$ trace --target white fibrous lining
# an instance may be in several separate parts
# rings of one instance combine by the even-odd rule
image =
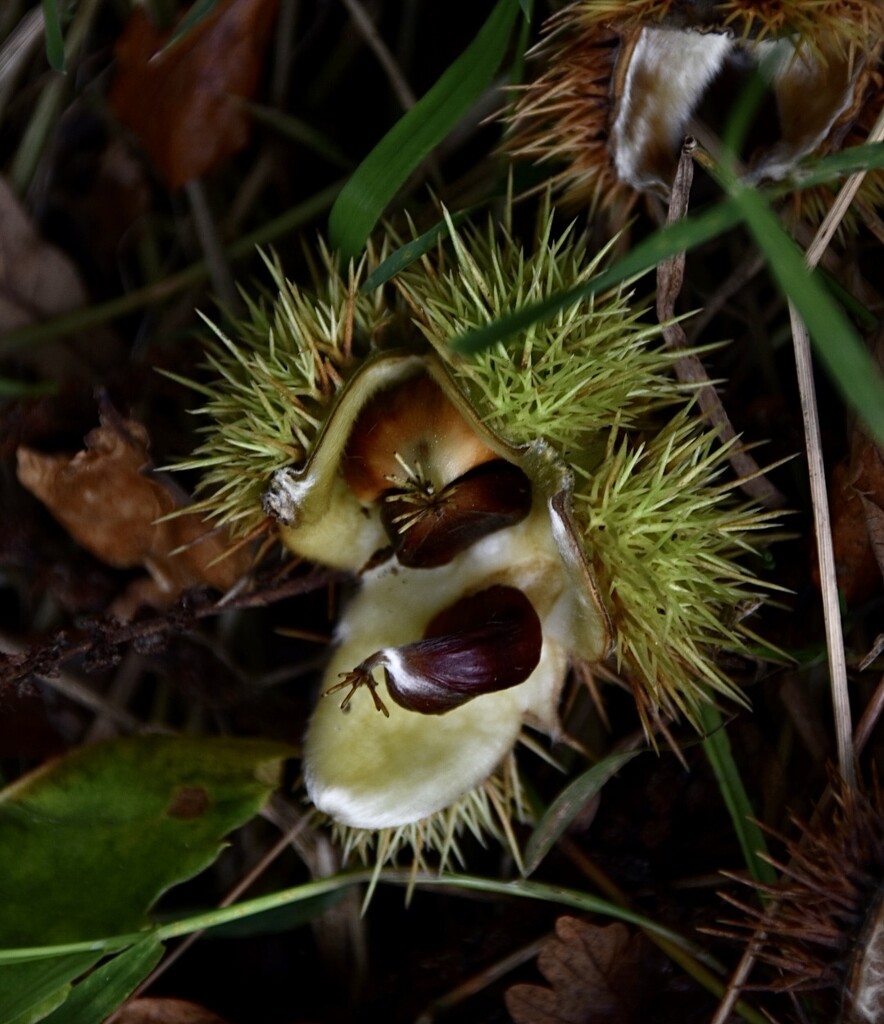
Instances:
[[[632,52],[611,136],[615,166],[620,179],[639,189],[657,185],[669,186],[653,168],[646,165],[646,157],[654,142],[675,152],[684,136],[689,120],[705,89],[721,68],[734,43],[730,37],[720,34],[702,34],[644,27]],[[639,78],[652,81],[654,88],[648,90],[636,82]]]

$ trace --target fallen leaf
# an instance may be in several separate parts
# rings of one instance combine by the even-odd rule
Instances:
[[[226,1024],[225,1020],[204,1007],[184,1000],[169,998],[138,998],[124,1005],[114,1017],[114,1024]]]
[[[86,290],[73,264],[63,252],[41,238],[7,182],[0,177],[0,334],[38,321],[60,315],[82,306],[87,300]]]
[[[833,470],[830,485],[833,545],[838,584],[847,604],[854,605],[870,598],[880,591],[884,574],[884,456],[878,445],[856,423],[851,433],[851,450],[849,458],[841,461]],[[884,335],[875,344],[875,353],[879,365],[884,365]]]
[[[278,784],[283,761],[292,755],[292,748],[276,742],[246,739],[143,735],[84,745],[36,768],[0,791],[0,885],[4,907],[0,919],[0,945],[3,949],[83,941],[141,931],[149,922],[149,910],[168,889],[197,875],[213,863],[225,845],[225,836],[258,814]],[[48,1011],[70,998],[74,1004],[51,1018],[54,1022],[97,1021],[107,1017],[85,1013],[82,1000],[93,984],[85,978],[86,994],[68,985],[103,955],[100,949],[62,958],[56,966],[49,960],[0,963],[0,1021],[44,1020]],[[209,799],[205,812],[195,817],[178,818],[167,812],[183,787],[203,787]],[[139,943],[129,949],[137,960]]]
[[[111,93],[110,103],[118,118],[138,136],[159,173],[173,189],[207,173],[248,143],[250,117],[240,100],[255,94],[279,0],[222,0],[217,9],[168,49],[163,49],[172,34],[158,32],[141,9],[136,9],[115,48],[119,69]]]
[[[166,604],[187,588],[204,584],[226,591],[249,570],[250,554],[245,548],[231,551],[227,531],[212,529],[199,515],[185,512],[166,521],[156,521],[176,510],[178,503],[170,488],[146,471],[149,461],[147,432],[141,424],[106,413],[101,415],[101,425],[85,438],[85,449],[74,455],[46,455],[20,445],[17,452],[19,482],[44,503],[52,514],[76,541],[102,561],[116,568],[145,567],[153,584],[145,588],[143,580],[130,595],[138,601],[123,601],[116,609],[118,617],[129,617],[139,603]]]
[[[40,201],[40,222],[63,234],[66,249],[94,293],[105,295],[115,294],[121,285],[121,267],[128,265],[127,258],[137,247],[151,202],[151,188],[148,171],[133,139],[123,137],[111,114],[97,111],[90,105],[75,103],[63,115],[51,141],[51,147],[44,158],[48,168],[46,190]]]
[[[884,577],[884,509],[882,505],[864,497],[862,499],[869,539],[880,572]]]
[[[564,915],[556,921],[556,935],[545,942],[538,956],[538,968],[552,986],[521,984],[510,986],[505,995],[507,1008],[515,1024],[628,1024],[641,1020],[640,1011],[646,993],[644,984],[636,984],[636,975],[641,972],[644,951],[642,937],[637,934],[631,936],[626,927],[619,923],[601,927]]]

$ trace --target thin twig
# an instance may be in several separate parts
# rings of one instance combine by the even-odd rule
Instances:
[[[708,325],[730,299],[744,288],[767,264],[763,253],[753,251],[745,258],[709,298],[695,316],[692,316],[688,324],[689,329],[686,333],[688,345],[692,345],[703,333]]]
[[[143,664],[142,656],[134,651],[130,651],[123,660],[110,686],[107,699],[117,707],[125,709],[134,694],[141,679]],[[83,743],[91,743],[114,734],[114,723],[105,714],[99,713],[83,736]]]
[[[193,214],[195,230],[205,257],[210,279],[217,296],[229,310],[236,310],[241,303],[236,288],[231,268],[225,252],[201,182],[195,179],[185,183],[185,191]]]
[[[416,104],[416,98],[393,56],[362,4],[357,0],[342,0],[356,27],[369,47],[373,52],[386,75],[393,91],[404,110],[409,110]]]
[[[280,7],[275,40],[272,81],[270,93],[274,107],[285,109],[291,70],[294,64],[292,57],[292,42],[296,37],[301,9],[300,0],[283,0]]]
[[[68,677],[56,674],[60,665],[73,657],[86,654],[97,647],[108,650],[139,641],[160,637],[168,633],[180,633],[192,628],[197,621],[235,610],[267,606],[285,598],[306,594],[327,586],[333,581],[347,579],[346,573],[315,568],[307,574],[240,594],[229,601],[208,599],[204,593],[196,592],[185,593],[178,603],[161,614],[148,619],[122,623],[111,619],[99,620],[90,628],[69,636],[69,631],[63,631],[41,645],[28,649],[20,647],[13,640],[3,641],[8,647],[4,653],[10,655],[5,664],[0,659],[0,687],[13,685],[30,676],[47,677],[47,682],[61,691],[62,686],[69,686]],[[92,691],[80,695],[76,686],[71,683],[69,695],[97,711],[115,715],[118,723],[132,728],[133,719],[122,720],[119,711]]]
[[[806,327],[791,302],[789,306],[802,411],[819,569],[832,696],[839,770],[852,789],[855,785],[854,754],[851,733],[851,717],[845,656],[826,481],[809,337]]]
[[[431,1024],[439,1016],[449,1012],[466,1000],[476,995],[518,967],[535,958],[550,937],[550,933],[527,944],[466,979],[442,996],[434,1000],[415,1018],[415,1024]]]
[[[675,351],[687,348],[687,340],[681,324],[674,321],[674,307],[683,283],[686,256],[684,251],[660,262],[657,271],[657,316],[663,327],[663,335],[667,347]],[[695,385],[698,403],[705,416],[716,429],[723,445],[732,442],[737,436],[718,394],[711,382],[701,361],[693,354],[685,353],[676,360],[675,371],[679,381]],[[743,491],[768,508],[779,508],[785,504],[785,497],[764,475],[754,458],[738,446],[732,445],[728,456]],[[694,140],[689,140],[683,146],[673,187],[666,223],[671,224],[687,216],[693,173]]]
[[[96,692],[84,682],[71,674],[63,672],[57,672],[50,675],[34,673],[35,679],[85,708],[131,732],[142,732],[146,727],[142,721],[119,706]],[[27,656],[27,649],[11,638],[0,636],[0,653],[13,656]]]
[[[767,937],[765,932],[760,931],[755,933],[751,941],[745,950],[737,967],[729,981],[723,997],[718,1006],[714,1017],[710,1020],[710,1024],[726,1024],[740,996],[741,991],[755,964],[757,957]]]
[[[854,743],[857,756],[862,753],[881,714],[884,709],[884,676],[882,676],[872,698],[867,705],[856,728],[854,735]]]
[[[829,509],[809,337],[807,329],[791,302],[790,315],[805,433],[827,643],[839,768],[847,784],[853,789],[856,783],[854,751],[846,664],[835,568]],[[817,265],[866,175],[863,170],[848,177],[823,221],[806,253],[806,263],[811,269]],[[884,137],[884,110],[881,111],[868,138],[869,143],[880,142]]]

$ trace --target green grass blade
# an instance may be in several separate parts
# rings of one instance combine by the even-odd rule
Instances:
[[[88,944],[83,943],[26,950],[0,950],[0,963],[63,954],[103,947],[107,950],[138,941],[143,946],[244,918],[295,902],[310,900],[346,887],[375,880],[410,887],[415,884],[545,901],[589,913],[596,913],[637,926],[659,937],[673,951],[668,954],[675,959],[679,950],[692,960],[692,976],[720,998],[726,985],[716,975],[723,974],[723,968],[698,947],[651,919],[588,893],[523,880],[509,881],[471,876],[423,874],[416,877],[412,871],[385,870],[380,873],[367,869],[323,879],[197,915],[159,928],[145,938],[138,936],[119,936]],[[734,1011],[751,1024],[765,1024],[765,1018],[753,1008],[740,1001]]]
[[[354,166],[354,162],[349,159],[340,147],[324,134],[305,121],[272,107],[241,99],[241,104],[254,120],[282,137],[299,143],[334,166],[350,172]]]
[[[754,820],[754,812],[733,757],[729,740],[719,708],[711,704],[703,704],[699,710],[699,718],[705,734],[702,746],[715,775],[721,794],[730,816],[750,875],[755,881],[773,885],[777,878],[776,872],[769,863],[760,857],[760,853],[768,853],[764,834]]]
[[[360,291],[369,292],[379,287],[394,277],[401,271],[432,250],[440,238],[449,232],[449,225],[445,220],[441,220],[423,234],[399,247],[386,258],[366,279],[361,286]],[[456,227],[472,213],[474,206],[451,217],[451,223]]]
[[[864,170],[871,170],[884,167],[884,143],[868,143],[846,149],[820,159],[806,162],[795,171],[795,179],[772,189],[773,195],[788,194],[798,189],[802,190],[831,182],[839,177]]]
[[[45,1019],[45,1024],[101,1024],[123,1002],[158,963],[163,953],[163,944],[154,936],[149,936],[100,966],[81,982],[74,986],[68,999],[57,1009]]]
[[[734,227],[741,219],[740,207],[733,199],[726,199],[718,205],[656,232],[636,245],[621,260],[586,284],[558,293],[543,301],[529,305],[515,313],[500,318],[487,326],[460,336],[452,341],[453,349],[465,354],[478,353],[545,318],[550,317],[578,302],[604,292],[653,268],[662,260],[703,243]]]
[[[43,0],[46,51],[48,61],[53,70],[64,73],[65,69],[65,57],[64,44],[60,21],[59,0]]]
[[[610,754],[572,781],[554,800],[541,818],[526,845],[524,858],[526,875],[533,873],[550,850],[574,819],[592,798],[598,794],[610,778],[641,751],[635,750]]]
[[[179,23],[171,37],[160,52],[164,53],[173,47],[213,12],[219,0],[195,0],[191,7]]]
[[[198,913],[155,929],[147,935],[115,936],[92,942],[73,943],[13,950],[0,950],[0,962],[20,962],[86,951],[119,949],[123,945],[137,944],[147,938],[160,942],[252,917],[290,904],[308,901],[356,884],[371,882],[376,874],[373,869],[364,869],[318,880],[241,902],[231,906]],[[686,940],[652,920],[609,901],[586,893],[525,881],[501,881],[464,875],[418,875],[416,880],[420,884],[452,886],[491,893],[547,900],[587,911],[600,913],[647,928],[684,946]],[[383,870],[377,877],[380,882],[410,885],[416,881],[412,871]]]
[[[879,444],[884,444],[884,377],[842,310],[826,289],[820,277],[807,269],[801,251],[783,229],[764,199],[757,192],[735,182],[730,188],[748,227],[766,258],[773,274],[783,292],[792,302],[806,325],[817,356],[848,404],[857,412]]]
[[[101,958],[102,953],[94,951],[62,956],[24,964],[10,964],[0,965],[0,1020],[9,1023],[41,1020],[63,1003],[69,994],[73,980],[80,976]]]
[[[7,173],[7,177],[18,195],[23,196],[31,184],[41,158],[63,109],[69,91],[73,86],[67,77],[57,76],[50,80],[40,92]],[[66,65],[70,65],[78,56],[85,43],[102,0],[80,0],[67,33],[67,39],[64,45]]]
[[[225,907],[199,913],[162,926],[143,936],[116,936],[90,943],[71,943],[50,947],[36,947],[18,950],[0,950],[0,962],[16,962],[25,958],[60,956],[103,947],[117,949],[128,940],[132,948],[149,941],[158,943],[254,916],[291,904],[310,900],[352,885],[370,882],[376,873],[370,868],[318,880]],[[384,870],[377,876],[380,882],[409,885],[413,884],[442,885],[497,894],[550,901],[586,911],[601,913],[647,929],[668,938],[686,948],[692,948],[683,938],[653,920],[592,894],[522,880],[512,881],[457,875],[418,875],[416,879],[411,871]]]
[[[499,0],[472,43],[417,103],[397,122],[359,166],[342,191],[330,213],[329,236],[332,247],[340,252],[345,259],[357,256],[386,207],[401,186],[422,160],[457,124],[469,111],[492,82],[505,55],[513,25],[519,9],[515,0]]]
[[[36,397],[56,393],[58,389],[58,384],[52,381],[30,382],[17,381],[9,378],[0,378],[0,400],[28,397]]]

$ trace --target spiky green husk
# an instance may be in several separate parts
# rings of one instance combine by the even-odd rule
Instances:
[[[821,0],[812,4],[805,0],[721,0],[722,26],[734,32],[740,39],[794,38],[814,49],[833,40],[844,50],[854,47],[864,50],[884,32],[884,12],[878,0]]]
[[[399,297],[358,291],[361,269],[343,280],[326,260],[326,275],[315,298],[285,282],[275,268],[280,294],[274,305],[250,303],[249,319],[237,328],[237,342],[221,336],[209,355],[218,378],[200,412],[213,420],[205,441],[188,466],[205,468],[203,509],[244,531],[264,519],[259,498],[276,468],[303,463],[349,369],[372,351],[382,330],[388,343],[419,349],[423,344],[417,329],[442,358],[482,420],[505,441],[516,446],[546,441],[577,474],[573,503],[588,556],[594,566],[612,620],[617,658],[645,699],[640,708],[694,716],[695,707],[712,690],[734,697],[736,692],[715,664],[716,650],[746,651],[746,635],[735,620],[738,609],[758,596],[752,575],[739,564],[770,517],[737,501],[734,480],[724,477],[728,455],[693,409],[691,393],[671,374],[675,355],[660,344],[660,328],[628,305],[630,296],[621,288],[581,303],[474,358],[461,358],[450,348],[450,339],[529,303],[590,280],[607,254],[589,255],[571,230],[553,239],[550,216],[543,215],[534,247],[528,253],[504,230],[458,232],[449,224],[450,241],[393,280]]]
[[[659,326],[632,307],[626,286],[583,301],[472,359],[461,358],[450,346],[451,339],[528,304],[592,280],[607,253],[590,254],[572,228],[554,237],[552,216],[545,209],[531,245],[525,250],[508,229],[450,231],[435,252],[403,271],[385,288],[366,294],[358,286],[377,261],[370,255],[344,278],[327,255],[314,295],[285,281],[277,265],[270,267],[280,295],[249,304],[248,317],[226,336],[217,331],[208,359],[217,381],[202,387],[205,441],[187,466],[204,469],[202,510],[244,532],[265,521],[260,499],[276,469],[304,465],[344,385],[380,347],[437,353],[476,414],[504,444],[517,448],[539,444],[569,467],[574,477],[573,513],[587,559],[594,569],[611,622],[618,665],[635,689],[639,711],[648,725],[658,711],[695,718],[696,707],[712,693],[740,697],[716,663],[717,650],[747,651],[747,636],[738,622],[738,610],[757,597],[756,581],[739,563],[770,519],[736,499],[725,452],[693,407],[693,395],[672,373],[677,354],[665,350]],[[419,868],[428,850],[459,859],[458,837],[466,831],[512,841],[508,822],[521,808],[511,755],[483,785],[427,819],[379,832],[337,827],[347,851],[382,864],[410,849]]]
[[[812,48],[835,41],[841,47],[866,47],[884,31],[884,12],[877,0],[729,0],[579,0],[573,7],[586,23],[616,24],[625,28],[655,24],[714,31],[727,31],[743,41],[788,37]]]
[[[718,649],[746,653],[751,635],[737,623],[738,610],[757,602],[760,595],[754,576],[739,562],[761,542],[756,535],[771,524],[772,517],[738,500],[728,468],[728,451],[692,407],[692,394],[671,375],[676,355],[659,345],[660,328],[632,310],[622,289],[577,305],[472,359],[458,359],[447,344],[450,339],[520,307],[590,279],[605,259],[604,251],[591,258],[569,232],[553,241],[547,218],[533,252],[527,255],[505,232],[459,235],[451,228],[453,257],[442,255],[430,274],[413,268],[399,280],[430,343],[441,353],[486,423],[513,445],[543,440],[552,445],[578,474],[574,495],[575,512],[612,621],[616,657],[637,690],[640,712],[682,713],[695,722],[697,705],[713,691],[739,700],[739,694],[714,662]]]
[[[576,488],[575,501],[602,595],[615,625],[615,652],[619,665],[626,668],[633,686],[638,683],[637,702],[641,713],[659,708],[695,721],[698,703],[714,691],[733,699],[742,698],[714,660],[717,649],[744,652],[753,636],[740,627],[739,612],[761,596],[751,572],[741,567],[739,559],[752,552],[759,540],[755,535],[769,525],[773,517],[735,499],[732,480],[726,478],[728,449],[719,444],[713,431],[703,428],[690,408],[682,408],[647,440],[637,440],[624,431],[612,430],[605,461]]]
[[[687,393],[671,373],[676,356],[659,346],[660,326],[645,319],[646,310],[630,307],[630,295],[623,287],[571,306],[549,320],[539,322],[506,344],[500,343],[469,359],[458,357],[448,345],[451,339],[553,294],[589,282],[607,258],[607,249],[591,255],[570,228],[553,240],[551,217],[542,213],[537,240],[529,254],[504,229],[460,234],[450,226],[452,255],[441,249],[430,274],[425,268],[410,268],[396,281],[412,308],[417,325],[447,364],[484,422],[514,446],[547,441],[568,464],[589,467],[602,456],[606,432],[615,422],[632,431],[653,425],[658,410],[684,401]]]
[[[604,24],[585,26],[577,8],[570,6],[552,17],[546,25],[544,38],[532,54],[542,71],[530,84],[514,88],[516,102],[511,113],[507,113],[508,136],[504,146],[511,156],[545,165],[550,183],[571,206],[605,211],[614,223],[624,223],[638,194],[618,179],[608,152],[611,115],[611,92],[620,38]]]
[[[365,357],[387,325],[389,313],[380,292],[366,293],[358,290],[365,263],[341,277],[330,255],[322,248],[319,280],[314,295],[286,280],[279,264],[266,259],[277,293],[255,299],[242,292],[248,312],[229,334],[209,321],[214,337],[207,349],[207,368],[216,375],[210,387],[185,381],[205,395],[205,403],[195,411],[210,421],[199,430],[206,437],[190,459],[176,468],[202,470],[196,509],[243,535],[262,523],[261,497],[273,472],[283,467],[301,464],[310,453],[329,409],[353,365]]]

